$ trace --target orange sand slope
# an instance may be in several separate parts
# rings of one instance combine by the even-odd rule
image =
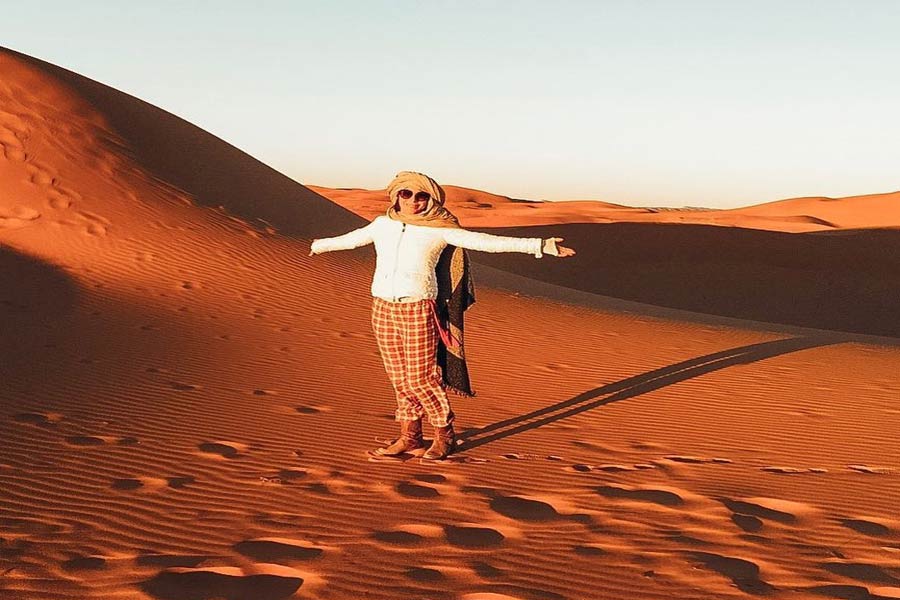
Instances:
[[[701,224],[787,232],[807,232],[857,228],[900,228],[900,192],[840,198],[813,197],[782,200],[753,206],[725,210],[690,208],[678,209],[658,207],[632,207],[596,201],[574,201],[554,202],[514,199],[464,187],[443,185],[447,193],[446,206],[457,216],[464,227],[493,227],[501,223],[506,226],[549,225],[572,223],[608,223],[615,222]],[[310,189],[369,220],[385,212],[386,190],[336,189],[309,185]]]
[[[467,314],[467,347],[477,398],[453,400],[465,446],[445,464],[366,463],[363,452],[392,431],[392,396],[369,325],[372,248],[307,257],[309,241],[365,222],[232,147],[161,110],[45,63],[6,51],[0,53],[0,212],[0,379],[0,597],[22,599],[167,599],[392,598],[438,599],[747,598],[888,598],[900,595],[900,458],[895,437],[900,419],[900,350],[894,340],[698,315],[618,300],[477,265],[478,302]],[[514,269],[540,261],[520,254]]]

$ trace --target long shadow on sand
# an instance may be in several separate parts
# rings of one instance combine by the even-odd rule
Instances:
[[[764,342],[726,350],[687,360],[611,383],[589,390],[556,404],[459,434],[460,443],[459,450],[469,450],[489,443],[565,419],[602,406],[637,396],[663,387],[730,366],[749,363],[800,350],[845,342],[845,336],[824,334],[820,336],[797,337]]]

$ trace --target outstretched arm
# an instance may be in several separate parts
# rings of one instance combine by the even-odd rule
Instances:
[[[448,244],[472,250],[497,253],[506,252],[518,252],[532,254],[537,258],[541,258],[546,253],[556,256],[562,255],[555,242],[562,241],[562,238],[549,238],[545,240],[541,238],[529,238],[493,235],[459,228],[443,228],[444,239]]]
[[[375,222],[374,220],[365,226],[336,237],[317,239],[313,240],[310,247],[310,256],[326,252],[351,249],[366,245],[373,242],[372,234]]]

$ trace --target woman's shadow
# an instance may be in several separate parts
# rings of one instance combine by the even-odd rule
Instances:
[[[633,397],[704,374],[738,364],[745,364],[804,349],[841,343],[850,340],[846,334],[824,334],[775,340],[726,350],[687,360],[601,386],[581,393],[559,403],[482,427],[459,433],[458,451],[469,450],[489,443],[565,419],[596,408]]]

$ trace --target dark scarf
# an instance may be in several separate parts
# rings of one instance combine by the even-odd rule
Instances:
[[[469,259],[465,249],[449,245],[443,251],[436,267],[438,290],[436,306],[441,341],[438,345],[437,361],[442,367],[445,387],[458,395],[472,397],[477,394],[471,388],[466,362],[463,343],[464,313],[475,301],[474,286],[469,265]]]
[[[443,388],[460,396],[473,397],[477,394],[471,387],[464,350],[464,313],[475,301],[474,288],[468,255],[464,248],[448,245],[443,251],[435,268],[438,290],[434,315],[439,331],[437,361],[441,368]],[[458,219],[443,206],[445,197],[443,189],[429,177],[420,173],[405,171],[398,174],[387,190],[392,201],[386,213],[389,218],[416,225],[439,227],[460,227]],[[422,213],[410,215],[402,214],[396,210],[396,192],[403,188],[430,193],[433,200]]]

